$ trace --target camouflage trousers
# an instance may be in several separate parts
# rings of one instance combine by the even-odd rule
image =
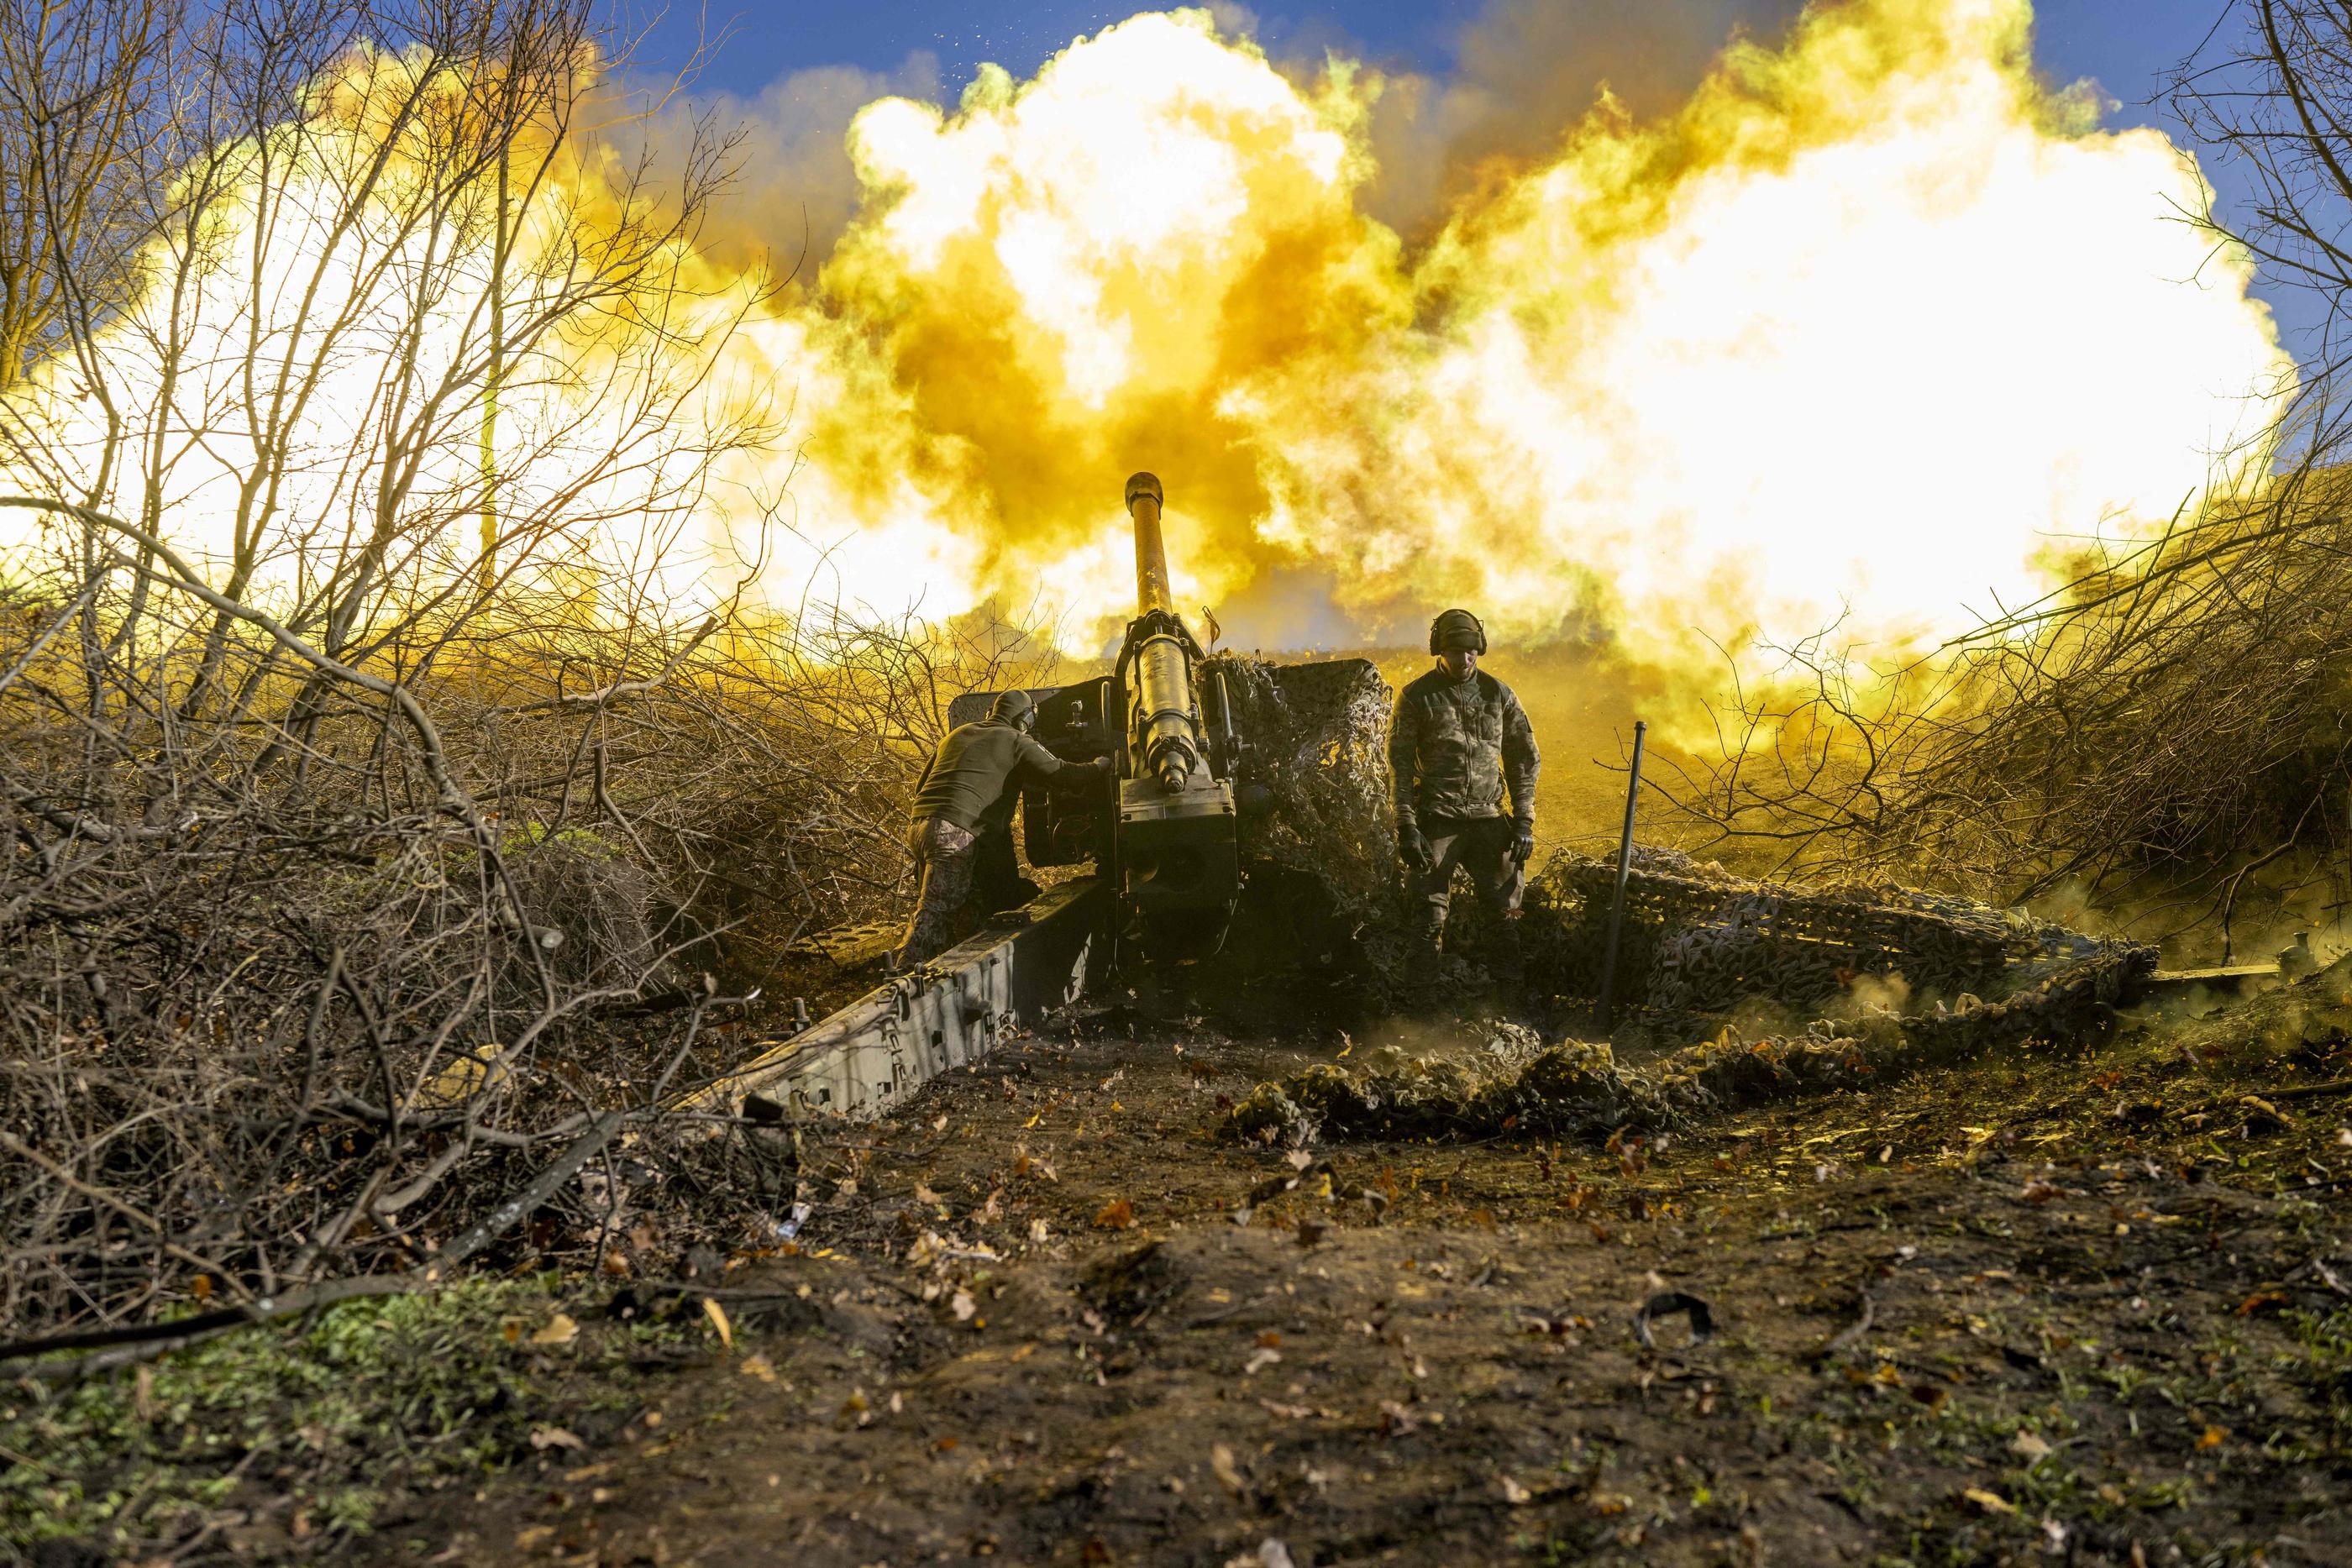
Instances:
[[[1428,873],[1412,873],[1408,883],[1408,896],[1415,910],[1420,935],[1432,948],[1439,945],[1449,911],[1452,883],[1457,871],[1468,873],[1480,902],[1505,919],[1506,947],[1517,947],[1517,915],[1525,890],[1525,869],[1513,858],[1514,824],[1504,818],[1455,820],[1437,818],[1422,826],[1433,862]]]
[[[918,901],[901,944],[891,956],[891,972],[903,973],[922,965],[952,945],[955,919],[972,892],[976,861],[974,834],[939,816],[917,820],[910,825],[907,841],[919,867],[920,881]]]

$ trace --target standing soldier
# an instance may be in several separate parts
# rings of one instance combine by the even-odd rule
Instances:
[[[1398,838],[1421,939],[1433,957],[1441,946],[1454,872],[1466,870],[1483,904],[1503,918],[1500,977],[1516,984],[1519,960],[1517,916],[1533,847],[1534,798],[1540,759],[1529,722],[1513,691],[1477,665],[1488,644],[1480,621],[1465,609],[1448,609],[1432,623],[1428,645],[1437,665],[1404,686],[1397,699],[1389,742]]]
[[[943,738],[919,780],[911,809],[908,841],[920,873],[919,897],[902,942],[891,956],[891,972],[903,974],[948,947],[956,915],[972,891],[977,857],[974,849],[982,820],[1014,785],[1016,777],[1089,784],[1107,776],[1113,765],[1108,757],[1088,764],[1067,765],[1031,737],[1037,715],[1027,693],[1013,689],[997,696],[986,721],[954,727]]]

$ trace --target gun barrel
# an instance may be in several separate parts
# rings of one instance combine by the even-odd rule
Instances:
[[[1199,689],[1201,648],[1176,611],[1162,528],[1163,489],[1155,476],[1139,472],[1128,479],[1123,497],[1135,533],[1139,612],[1128,627],[1113,676],[1126,720],[1127,760],[1119,785],[1111,848],[1123,903],[1146,953],[1166,958],[1213,953],[1223,939],[1242,880],[1234,781],[1213,768]]]
[[[1149,632],[1134,649],[1135,702],[1130,723],[1139,772],[1156,777],[1165,793],[1180,794],[1201,757],[1201,727],[1192,691],[1189,653],[1181,638],[1163,628]],[[1160,519],[1163,492],[1154,475],[1138,472],[1126,484],[1126,499],[1136,534],[1139,619],[1160,615],[1162,628],[1175,618]]]
[[[1134,524],[1137,567],[1139,614],[1147,614],[1156,610],[1173,612],[1172,594],[1160,520],[1164,495],[1156,476],[1145,471],[1130,476],[1126,486],[1126,502]]]

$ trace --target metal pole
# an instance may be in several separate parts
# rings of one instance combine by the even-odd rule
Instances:
[[[1612,1029],[1613,993],[1636,813],[1646,727],[1645,721],[1636,722],[1617,871],[1610,912],[1596,1010],[1598,1025],[1604,1034]]]

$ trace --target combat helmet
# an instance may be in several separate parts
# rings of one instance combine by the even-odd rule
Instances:
[[[1468,649],[1483,655],[1487,650],[1487,639],[1481,621],[1466,609],[1452,608],[1438,614],[1430,625],[1429,650],[1432,654],[1443,653],[1450,647]]]

